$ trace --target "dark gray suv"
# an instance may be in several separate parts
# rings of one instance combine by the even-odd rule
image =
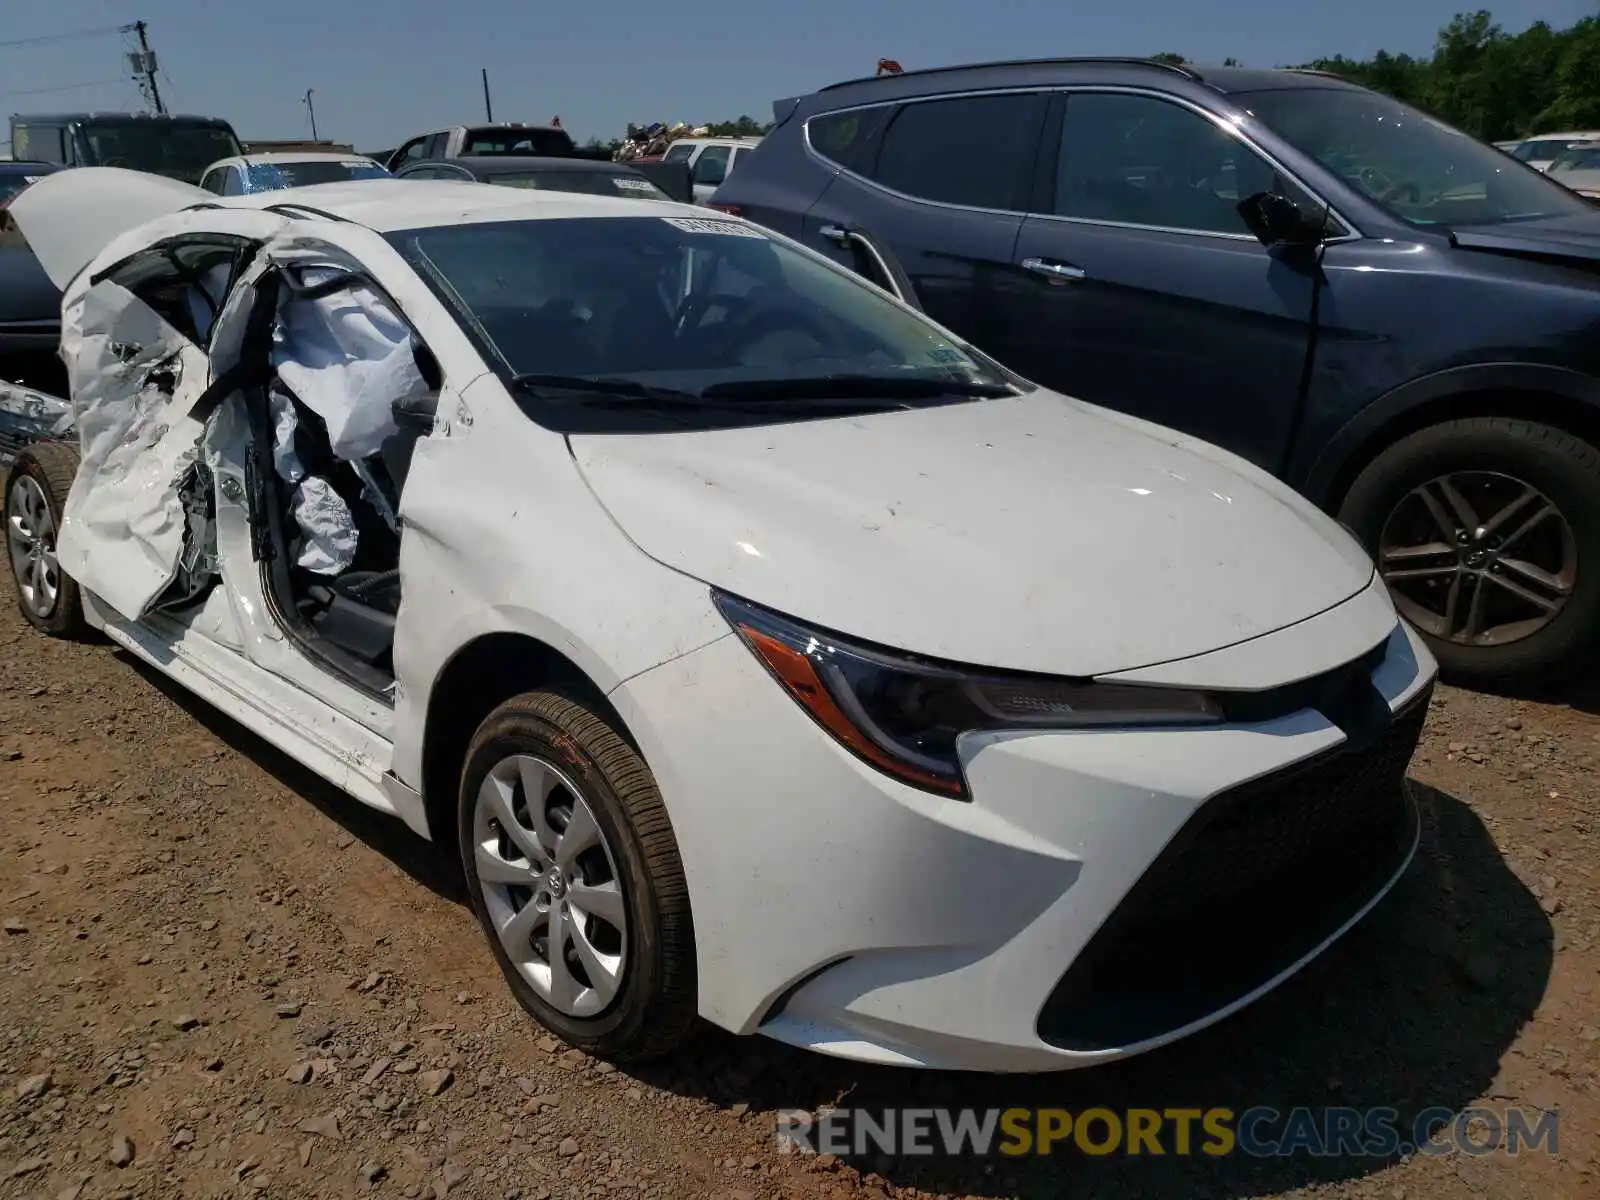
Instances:
[[[1021,374],[1060,391],[1201,436],[1273,471],[1340,516],[1372,550],[1403,613],[1427,635],[1446,670],[1477,681],[1523,679],[1580,661],[1600,635],[1600,279],[1600,209],[1498,151],[1393,100],[1318,72],[1178,68],[1151,61],[1069,59],[963,66],[848,82],[774,104],[777,127],[712,201],[852,265]]]

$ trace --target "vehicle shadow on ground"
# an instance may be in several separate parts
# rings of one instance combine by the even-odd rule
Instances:
[[[1476,814],[1452,796],[1419,786],[1424,834],[1416,863],[1389,897],[1324,958],[1266,998],[1217,1027],[1167,1049],[1092,1070],[1020,1078],[860,1067],[761,1041],[708,1033],[685,1057],[635,1072],[650,1082],[726,1105],[749,1103],[752,1122],[773,1120],[766,1110],[807,1109],[829,1104],[868,1108],[969,1107],[1150,1108],[1273,1107],[1286,1115],[1295,1106],[1389,1107],[1398,1110],[1400,1135],[1407,1137],[1419,1112],[1436,1106],[1459,1110],[1487,1092],[1505,1053],[1542,998],[1552,966],[1554,930],[1535,899],[1506,866]],[[892,1184],[957,1195],[1051,1197],[1090,1187],[1095,1195],[1182,1199],[1261,1196],[1377,1172],[1395,1158],[1205,1156],[1088,1157],[1061,1143],[1050,1158],[849,1158],[850,1165]],[[1248,930],[1218,931],[1219,935],[1248,936]]]
[[[441,897],[463,905],[469,904],[463,877],[454,856],[418,836],[399,820],[363,805],[204,700],[124,650],[115,647],[114,654],[233,751],[245,757],[317,808],[324,816],[391,861],[413,879]]]

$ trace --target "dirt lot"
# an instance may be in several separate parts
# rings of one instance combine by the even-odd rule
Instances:
[[[7,580],[0,627],[0,1197],[348,1196],[565,1197],[1126,1196],[1183,1198],[1309,1195],[1399,1200],[1600,1195],[1600,899],[1596,887],[1600,720],[1581,708],[1445,692],[1436,699],[1414,775],[1426,786],[1423,855],[1400,889],[1334,953],[1244,1015],[1171,1050],[1097,1071],[1022,1080],[870,1070],[708,1032],[683,1058],[631,1074],[562,1050],[510,1004],[454,877],[428,845],[367,812],[108,646],[47,642],[15,616]],[[1427,1106],[1514,1105],[1560,1110],[1560,1154],[1391,1160],[1063,1157],[1019,1163],[871,1159],[852,1164],[777,1152],[772,1111],[837,1103],[856,1105],[1390,1105],[1409,1115]]]

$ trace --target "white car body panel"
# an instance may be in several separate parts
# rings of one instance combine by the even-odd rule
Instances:
[[[458,697],[437,692],[457,656],[500,636],[536,642],[568,659],[613,705],[656,778],[682,857],[694,917],[700,1014],[723,1027],[861,1060],[991,1070],[1046,1070],[1104,1061],[1170,1041],[1221,1018],[1280,982],[1342,932],[1216,1011],[1142,1042],[1077,1052],[1044,1041],[1037,1028],[1044,996],[1182,828],[1215,796],[1341,747],[1345,731],[1313,707],[1253,724],[963,734],[956,744],[971,797],[959,800],[909,787],[848,752],[786,694],[713,605],[709,584],[865,641],[958,663],[1211,690],[1265,690],[1337,669],[1384,645],[1368,682],[1391,712],[1416,705],[1436,669],[1347,532],[1274,479],[1205,443],[1042,391],[1012,399],[719,431],[561,436],[533,422],[383,230],[494,220],[664,214],[662,203],[401,181],[294,189],[168,212],[85,257],[64,310],[81,438],[103,469],[81,473],[69,496],[62,565],[85,586],[87,616],[114,640],[369,806],[397,816],[422,836],[453,835],[454,792],[423,800],[429,718]],[[399,570],[405,585],[393,635],[394,687],[379,696],[313,660],[276,617],[255,553],[245,464],[251,436],[242,392],[226,398],[203,424],[188,413],[208,380],[237,364],[261,273],[290,265],[363,270],[437,360],[443,379],[433,433],[418,440],[400,500]],[[209,364],[137,299],[92,282],[95,271],[176,232],[236,233],[262,246],[214,323]],[[213,473],[218,587],[182,614],[150,611],[183,547],[172,505],[180,473],[197,457]],[[109,342],[128,329],[185,361],[174,394],[149,408]],[[60,235],[46,206],[18,215],[26,234]],[[347,220],[266,212],[267,204],[316,206]],[[1343,924],[1360,919],[1404,867],[1404,860]],[[54,210],[86,239],[76,202]],[[967,878],[1005,880],[1004,887],[963,888]]]
[[[65,293],[69,282],[119,236],[193,204],[215,199],[210,193],[182,181],[122,168],[82,167],[46,176],[20,194],[10,205],[11,215],[26,232],[28,244],[55,285]],[[41,191],[39,187],[61,177],[59,181]]]
[[[1014,399],[703,434],[573,437],[574,454],[601,501],[640,547],[664,563],[750,600],[880,645],[955,662],[1083,677],[1189,657],[1253,638],[1339,604],[1368,586],[1373,569],[1338,525],[1320,514],[1310,519],[1249,479],[1182,449],[1102,419],[1096,410],[1042,390]],[[1285,571],[1275,549],[1286,537],[1304,546],[1294,571]],[[1200,530],[1221,524],[1231,532],[1225,548],[1203,547]],[[1115,590],[1084,587],[1086,569],[1120,584]],[[1062,628],[1096,632],[1088,638],[1062,638]],[[1005,614],[999,620],[975,621],[974,613]]]

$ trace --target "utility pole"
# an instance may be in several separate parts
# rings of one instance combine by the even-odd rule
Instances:
[[[303,102],[307,107],[310,118],[312,137],[313,142],[319,141],[313,102],[314,89],[308,88],[303,98]]]
[[[148,42],[146,21],[140,20],[133,24],[140,46],[140,52],[135,58],[136,74],[141,76],[157,116],[166,116],[166,109],[160,95],[156,77],[157,62]]]
[[[486,121],[492,122],[492,108],[486,68],[482,68],[481,72],[484,102],[485,106]]]

